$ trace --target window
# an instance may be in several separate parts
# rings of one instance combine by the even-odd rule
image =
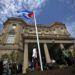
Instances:
[[[62,26],[61,29],[64,29]]]
[[[13,26],[16,26],[16,24],[13,24]]]
[[[29,30],[29,32],[32,32],[34,30]]]
[[[14,29],[13,29],[9,31],[10,36],[11,35],[15,35],[15,33]]]
[[[14,43],[15,37],[15,35],[8,35],[7,42],[5,43],[12,43],[10,44]]]

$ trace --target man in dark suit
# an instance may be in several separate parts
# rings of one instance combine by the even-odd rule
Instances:
[[[0,75],[2,75],[3,71],[3,62],[4,61],[0,60]]]

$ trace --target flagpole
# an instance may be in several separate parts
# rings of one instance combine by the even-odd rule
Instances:
[[[36,33],[37,43],[38,48],[39,56],[40,61],[41,71],[43,71],[43,67],[41,55],[40,46],[39,39],[37,26],[36,21],[35,11],[34,13],[34,20]]]

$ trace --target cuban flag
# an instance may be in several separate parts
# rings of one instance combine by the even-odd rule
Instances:
[[[22,16],[26,18],[27,19],[29,19],[33,17],[34,16],[34,12],[26,10],[21,10],[23,11],[17,11],[18,16]]]

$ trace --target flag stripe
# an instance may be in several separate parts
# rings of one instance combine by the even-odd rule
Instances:
[[[31,11],[25,10],[21,10],[23,11],[17,11],[17,12],[19,16],[23,16],[28,19],[33,17],[34,15],[35,14]]]

